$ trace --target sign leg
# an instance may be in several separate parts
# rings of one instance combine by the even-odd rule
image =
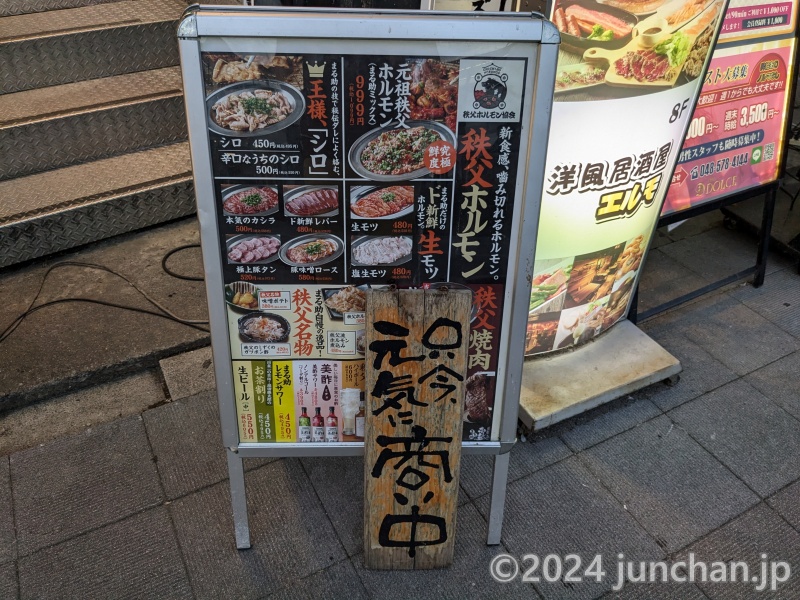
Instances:
[[[510,457],[510,452],[494,455],[494,462],[488,524],[488,528],[487,545],[496,545],[500,544],[502,530],[508,473]]]
[[[229,477],[231,498],[235,532],[236,546],[239,550],[251,548],[249,529],[245,483],[244,475],[243,460],[236,452],[226,448]]]
[[[760,287],[764,282],[766,271],[770,238],[776,199],[777,191],[777,186],[773,185],[765,197],[757,256],[756,272],[753,283],[753,287]]]

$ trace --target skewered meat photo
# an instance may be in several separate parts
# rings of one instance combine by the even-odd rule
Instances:
[[[298,216],[315,216],[328,213],[332,213],[338,209],[339,194],[335,188],[315,187],[309,188],[304,186],[295,190],[287,187],[285,191],[286,198],[285,211],[291,215]]]
[[[264,213],[276,207],[278,203],[278,194],[274,187],[248,187],[232,194],[226,197],[223,202],[223,209],[225,213],[236,215],[244,215]]]
[[[617,271],[620,266],[619,258],[623,251],[624,244],[619,244],[613,247],[597,252],[576,257],[573,266],[567,286],[567,292],[565,300],[565,307],[570,308],[586,304],[598,300],[611,293]]]
[[[227,255],[229,263],[245,264],[264,261],[277,253],[281,244],[279,239],[275,237],[250,237],[233,243],[229,242],[229,246]]]
[[[529,315],[526,334],[525,353],[534,353],[545,352],[553,349],[554,343],[558,328],[558,319],[559,313],[549,313],[545,315]]]
[[[618,259],[619,265],[616,276],[616,281],[619,282],[628,274],[635,274],[638,270],[642,261],[646,247],[645,239],[643,235],[639,235],[627,244],[624,250]]]
[[[390,216],[399,213],[412,206],[414,202],[414,191],[412,186],[393,186],[385,188],[381,188],[362,196],[351,204],[351,210],[356,216],[364,218],[380,218]]]

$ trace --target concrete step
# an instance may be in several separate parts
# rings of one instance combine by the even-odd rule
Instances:
[[[60,395],[115,379],[125,374],[158,367],[158,360],[209,344],[209,334],[178,323],[137,312],[82,302],[69,302],[46,307],[30,315],[0,346],[0,411]],[[194,218],[184,218],[175,222],[120,236],[54,257],[0,270],[0,333],[28,308],[42,282],[45,273],[53,264],[66,260],[103,265],[123,275],[170,311],[185,319],[202,320],[207,318],[204,282],[175,279],[161,269],[161,259],[170,249],[199,241],[197,222]],[[84,298],[104,300],[123,305],[153,309],[135,290],[119,278],[105,272],[68,266],[52,271],[46,281],[36,305],[63,298]],[[169,261],[169,267],[178,273],[190,276],[203,276],[199,247],[176,253]]]
[[[179,143],[0,182],[0,268],[120,234],[193,214],[195,208],[188,143]]]
[[[177,65],[178,57],[175,27],[187,4],[182,0],[129,0],[118,2],[4,17],[0,18],[0,93],[4,94],[43,87]]]
[[[0,166],[0,180],[13,178],[162,145],[183,141],[187,138],[179,66],[159,69],[0,95],[0,155],[5,156]]]

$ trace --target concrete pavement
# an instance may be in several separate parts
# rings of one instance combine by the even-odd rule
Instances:
[[[202,334],[143,315],[92,317],[103,324],[129,317],[128,334],[165,340],[158,352],[178,348],[172,357],[150,356],[134,374],[113,373],[98,348],[81,355],[61,330],[56,348],[73,347],[68,372],[55,355],[40,360],[39,389],[47,383],[47,373],[88,373],[82,388],[63,395],[43,394],[47,400],[4,414],[0,428],[0,598],[460,598],[753,598],[753,583],[627,584],[620,593],[612,590],[618,553],[633,561],[679,560],[694,552],[697,560],[745,560],[757,568],[761,553],[792,564],[793,576],[774,593],[758,597],[800,598],[800,278],[789,261],[773,256],[765,285],[758,290],[742,283],[642,323],[642,328],[683,362],[684,371],[677,385],[658,384],[552,428],[513,448],[502,546],[485,547],[491,457],[468,456],[463,459],[455,561],[452,569],[421,573],[365,571],[361,556],[363,488],[361,459],[259,459],[246,462],[253,548],[236,551],[208,347],[186,352],[181,344],[202,343]],[[752,239],[724,229],[716,216],[660,236],[642,283],[641,301],[646,306],[751,264],[755,257]],[[585,565],[602,553],[607,576],[605,582],[497,584],[489,575],[490,560],[502,551],[521,559],[524,554],[578,554]],[[139,352],[143,341],[136,337],[129,345],[111,349],[111,358]],[[9,383],[20,363],[0,344]],[[173,225],[181,240],[191,239],[191,223]],[[10,274],[32,287],[35,277],[23,269]],[[95,367],[110,374],[102,384],[91,385]],[[86,310],[62,304],[49,310]]]

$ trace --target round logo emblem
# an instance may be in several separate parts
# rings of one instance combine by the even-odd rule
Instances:
[[[474,95],[475,101],[473,104],[474,109],[485,108],[483,109],[505,108],[505,100],[507,93],[507,89],[506,82],[508,77],[505,73],[499,76],[476,74],[475,79],[476,83],[474,89]]]

